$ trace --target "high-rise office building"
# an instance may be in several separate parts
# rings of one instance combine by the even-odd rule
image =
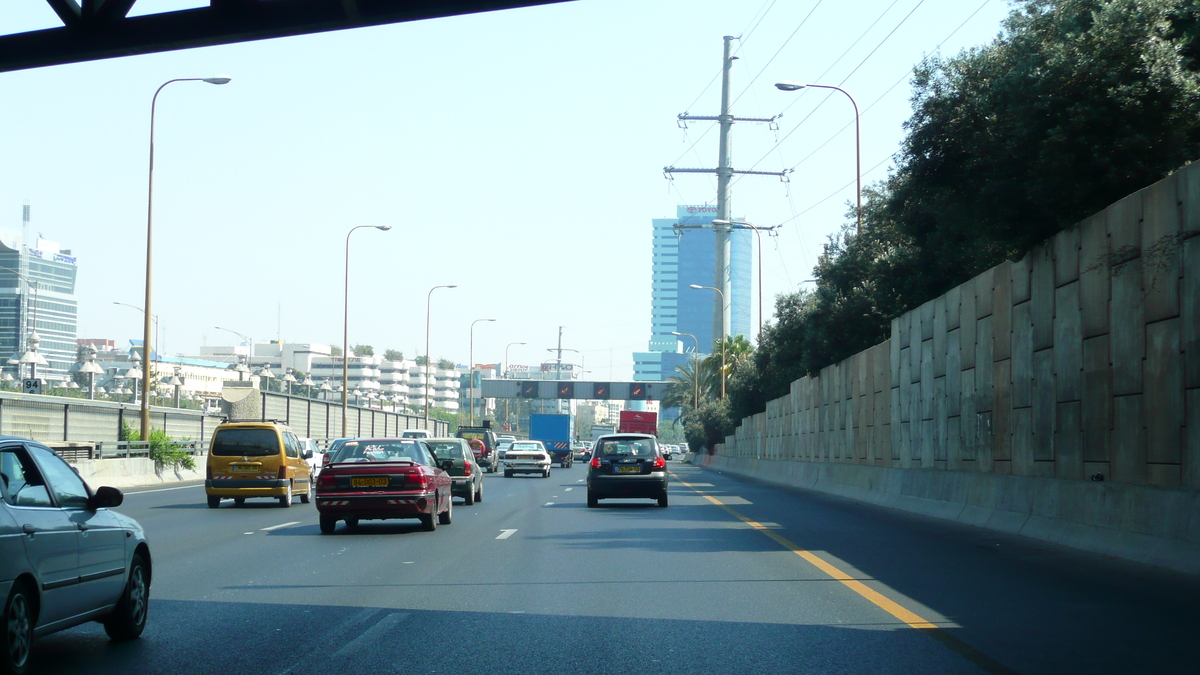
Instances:
[[[29,206],[24,206],[22,232],[0,229],[0,357],[5,363],[14,354],[18,356],[27,349],[26,340],[35,329],[40,338],[39,351],[50,365],[39,367],[37,374],[41,379],[60,379],[66,377],[71,366],[76,360],[77,316],[77,302],[75,294],[76,258],[56,243],[29,234]]]
[[[691,289],[691,285],[714,286],[715,232],[711,227],[699,229],[678,229],[678,226],[708,226],[716,216],[716,206],[677,206],[677,218],[653,219],[652,297],[651,336],[647,352],[634,353],[634,379],[641,381],[662,381],[674,374],[676,366],[688,360],[694,348],[691,338],[673,336],[672,331],[695,335],[701,354],[711,353],[715,337],[713,333],[713,291]],[[731,335],[749,335],[751,322],[751,279],[752,231],[736,228],[731,234],[731,297],[727,299],[731,306]]]

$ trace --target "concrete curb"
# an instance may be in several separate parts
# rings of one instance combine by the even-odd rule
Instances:
[[[877,505],[968,524],[1192,574],[1200,574],[1200,493],[1106,482],[1094,483],[1060,479],[944,471],[919,471],[848,464],[820,463],[723,457],[712,456],[709,468],[781,485],[833,494]]]
[[[154,462],[147,458],[119,458],[92,460],[79,460],[72,463],[84,480],[94,489],[100,486],[108,486],[122,488],[167,485],[180,482],[201,480],[205,479],[207,455],[196,455],[194,458],[196,470],[157,469]]]

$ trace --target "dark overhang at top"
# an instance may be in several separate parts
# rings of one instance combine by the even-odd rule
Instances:
[[[135,17],[127,17],[136,0],[45,0],[63,21],[63,27],[0,36],[0,72],[93,60],[280,37],[556,3],[566,0],[210,0],[210,6]]]

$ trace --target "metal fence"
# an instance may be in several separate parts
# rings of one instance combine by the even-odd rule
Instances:
[[[339,402],[323,401],[272,392],[262,392],[262,419],[283,421],[300,436],[323,440],[340,437],[342,433],[342,410]],[[389,437],[398,436],[406,429],[428,429],[436,436],[449,436],[449,422],[429,418],[427,427],[424,417],[379,409],[348,406],[346,418],[347,435],[353,437]]]
[[[122,424],[128,424],[138,428],[140,411],[137,405],[73,398],[0,392],[0,434],[29,438],[59,447],[72,443],[86,444],[115,443],[120,439]],[[212,431],[224,418],[195,410],[155,407],[150,407],[151,427],[162,429],[176,441],[206,442]]]

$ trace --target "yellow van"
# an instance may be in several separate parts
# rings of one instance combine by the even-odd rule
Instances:
[[[303,450],[297,436],[285,425],[274,422],[238,422],[220,424],[214,432],[208,455],[205,488],[209,508],[218,508],[222,499],[232,498],[236,505],[242,505],[247,498],[276,498],[283,507],[290,507],[296,494],[302,503],[309,503],[313,494],[311,470],[307,462],[312,456],[311,450]]]

